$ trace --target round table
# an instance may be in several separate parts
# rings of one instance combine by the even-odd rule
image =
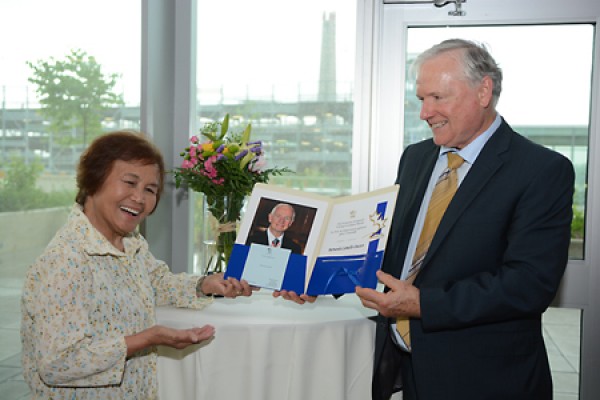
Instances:
[[[270,292],[262,290],[247,298],[228,299],[220,297],[202,311],[162,307],[157,308],[158,323],[177,328],[185,328],[210,324],[216,327],[215,337],[211,341],[180,350],[164,347],[159,347],[158,372],[160,398],[171,400],[209,399],[214,400],[295,400],[365,400],[370,398],[375,323],[367,317],[375,315],[374,311],[363,307],[355,294],[347,294],[338,299],[328,296],[319,297],[315,303],[300,305],[278,298],[273,298]]]

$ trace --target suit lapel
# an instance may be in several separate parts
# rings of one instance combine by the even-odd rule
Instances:
[[[446,236],[472,202],[486,186],[490,180],[502,166],[504,162],[501,155],[506,152],[510,144],[511,130],[507,124],[503,121],[501,125],[484,146],[481,152],[458,189],[443,217],[430,246],[423,264],[424,269],[428,262],[435,253],[439,247],[444,241]]]
[[[400,174],[396,182],[400,185],[389,241],[395,243],[395,246],[387,246],[384,262],[382,269],[396,277],[400,276],[415,221],[436,160],[440,149],[430,140],[422,145],[407,148],[399,169]]]
[[[435,164],[439,155],[439,147],[434,145],[431,141],[432,146],[428,147],[423,153],[417,156],[418,162],[413,166],[407,166],[415,171],[415,176],[413,177],[414,187],[406,189],[410,190],[407,195],[408,197],[406,202],[407,206],[405,210],[410,214],[402,216],[409,218],[411,228],[409,229],[412,233],[412,226],[416,219]]]

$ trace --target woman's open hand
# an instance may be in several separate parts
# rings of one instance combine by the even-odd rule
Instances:
[[[128,357],[139,351],[151,346],[162,345],[178,349],[183,349],[193,344],[197,344],[214,336],[215,328],[209,324],[202,327],[195,327],[187,329],[177,329],[168,327],[161,325],[156,325],[134,335],[126,336],[125,339],[127,346],[127,355]]]

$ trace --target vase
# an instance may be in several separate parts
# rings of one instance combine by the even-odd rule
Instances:
[[[210,254],[207,264],[203,273],[206,275],[214,273],[225,272],[237,235],[237,231],[241,217],[245,201],[245,196],[238,193],[228,193],[230,194],[219,196],[204,196],[205,244],[209,239],[210,246],[207,246]]]

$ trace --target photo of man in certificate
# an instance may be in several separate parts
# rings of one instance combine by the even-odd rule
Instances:
[[[267,217],[269,225],[265,228],[255,227],[246,240],[246,246],[252,243],[288,249],[293,253],[298,254],[302,254],[302,245],[296,242],[290,233],[286,234],[294,222],[296,217],[296,212],[293,206],[287,203],[279,202],[272,208]]]

